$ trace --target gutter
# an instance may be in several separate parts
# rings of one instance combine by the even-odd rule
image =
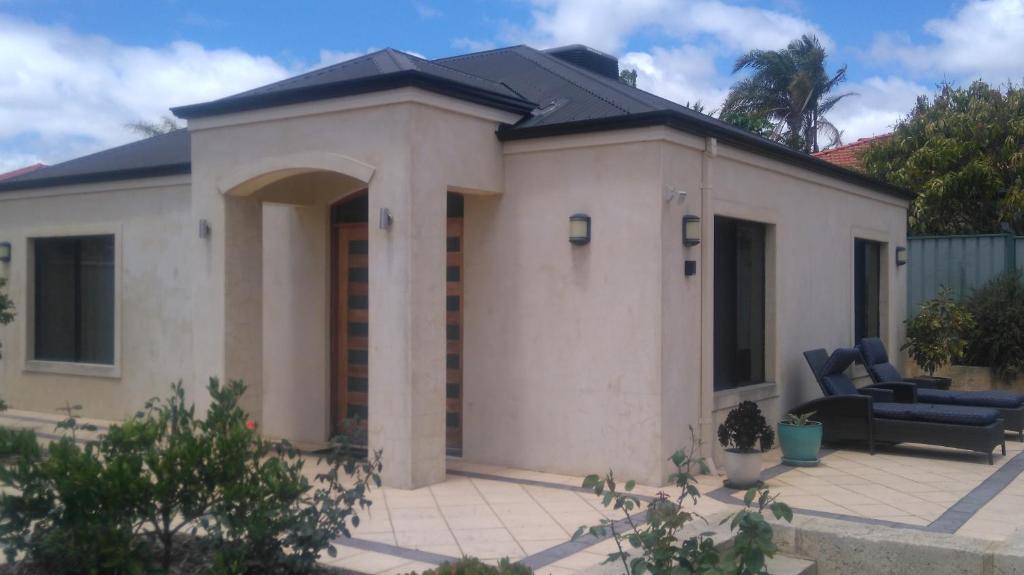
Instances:
[[[524,126],[502,125],[496,133],[500,141],[508,141],[654,126],[665,126],[703,137],[713,137],[723,143],[814,172],[868,188],[907,201],[912,200],[916,195],[908,190],[791,149],[720,121],[695,117],[676,110],[662,110],[538,126]]]
[[[160,166],[107,171],[32,179],[28,180],[13,180],[0,183],[0,192],[23,190],[102,182],[127,180],[186,174],[191,174],[191,163],[177,163]]]

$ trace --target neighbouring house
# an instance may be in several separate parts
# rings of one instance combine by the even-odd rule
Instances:
[[[907,192],[771,142],[618,81],[617,59],[580,45],[548,50],[516,46],[432,61],[387,49],[220,100],[173,108],[188,128],[72,160],[0,183],[0,242],[11,243],[11,258],[0,266],[19,310],[17,321],[0,329],[6,352],[0,364],[0,394],[16,408],[49,411],[69,400],[93,417],[122,418],[179,379],[199,401],[208,376],[242,379],[250,386],[245,403],[265,434],[313,446],[326,440],[347,421],[360,420],[369,447],[384,449],[386,483],[410,488],[444,480],[447,457],[572,475],[607,470],[653,484],[667,479],[670,453],[689,442],[691,426],[710,450],[717,422],[742,399],[757,400],[771,417],[820,393],[800,354],[807,348],[850,345],[860,336],[879,335],[894,350],[902,339],[906,277],[894,254],[906,243]]]
[[[47,165],[42,163],[36,163],[34,164],[0,174],[0,181],[2,181],[25,175],[43,168],[47,167]]]
[[[849,144],[834,147],[812,154],[816,157],[823,160],[842,167],[862,172],[864,171],[863,162],[861,156],[869,147],[876,143],[880,143],[886,141],[892,137],[891,133],[869,137],[861,138]]]

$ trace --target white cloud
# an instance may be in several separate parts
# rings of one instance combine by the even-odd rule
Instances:
[[[443,12],[423,2],[414,2],[413,5],[415,10],[420,18],[426,20],[433,19],[441,16]]]
[[[704,106],[706,114],[712,111],[724,100],[727,92],[729,78],[722,78],[715,67],[714,54],[709,50],[691,45],[686,45],[675,48],[654,47],[649,52],[629,52],[620,59],[620,67],[624,69],[636,69],[638,73],[637,86],[642,89],[673,101],[692,104],[700,101]]]
[[[123,127],[125,123],[137,120],[155,120],[168,113],[169,107],[217,98],[287,77],[291,72],[268,57],[254,56],[237,49],[209,50],[193,42],[177,42],[158,48],[119,45],[103,37],[82,35],[62,27],[47,27],[0,15],[0,154],[5,165],[24,159],[51,163],[132,140],[137,137]],[[17,154],[11,151],[14,142],[20,143]]]
[[[951,79],[968,80],[980,77],[996,83],[1011,79],[1019,80],[1024,72],[1024,0],[971,0],[950,18],[929,20],[924,26],[924,31],[936,41],[924,44],[915,44],[904,34],[881,34],[876,39],[869,54],[880,62],[898,62],[911,72],[922,75],[945,75]]]
[[[843,133],[843,143],[850,143],[859,138],[888,133],[897,122],[911,111],[918,95],[928,93],[928,88],[918,83],[894,76],[880,77],[875,76],[858,83],[845,84],[840,87],[840,93],[850,91],[859,95],[846,98],[836,105],[828,117]]]
[[[2,174],[41,162],[43,160],[38,156],[33,154],[13,153],[5,153],[0,156],[0,174]]]
[[[652,30],[671,37],[686,40],[705,36],[728,49],[745,51],[754,48],[774,49],[785,46],[788,42],[804,33],[816,34],[826,46],[831,46],[831,41],[818,27],[803,19],[779,12],[750,6],[736,6],[717,0],[631,0],[534,0],[533,25],[530,30],[510,29],[506,34],[538,47],[580,43],[613,53],[622,50],[630,36],[643,30]]]

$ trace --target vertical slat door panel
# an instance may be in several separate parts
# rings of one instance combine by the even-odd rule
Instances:
[[[446,353],[446,444],[450,450],[462,450],[462,404],[463,392],[462,369],[462,309],[463,283],[462,218],[448,218],[447,245],[446,295],[447,299],[446,324],[446,338],[447,342]]]

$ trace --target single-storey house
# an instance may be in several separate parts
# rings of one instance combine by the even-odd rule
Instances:
[[[50,411],[69,400],[90,416],[121,419],[180,379],[201,407],[210,375],[246,381],[245,406],[265,434],[315,446],[351,421],[385,457],[384,480],[395,487],[417,487],[444,480],[447,456],[570,475],[614,469],[619,476],[662,484],[671,471],[668,456],[689,441],[691,427],[710,453],[716,424],[739,400],[754,399],[772,416],[819,393],[800,353],[807,348],[851,345],[859,336],[878,335],[893,349],[902,339],[906,277],[895,256],[906,243],[907,192],[782,146],[619,81],[617,58],[579,45],[547,50],[518,46],[431,60],[387,49],[219,100],[173,108],[186,128],[41,169],[0,183],[0,271],[19,310],[16,321],[1,328],[0,396],[19,409]]]

